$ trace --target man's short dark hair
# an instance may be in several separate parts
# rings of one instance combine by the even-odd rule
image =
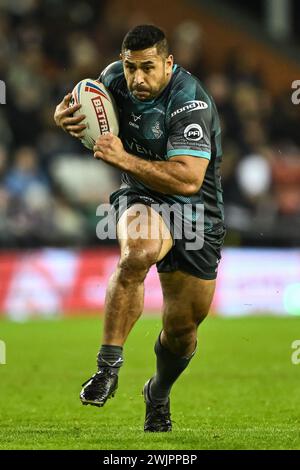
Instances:
[[[147,49],[156,46],[158,54],[163,55],[166,57],[169,55],[168,46],[167,40],[165,34],[162,30],[157,27],[153,25],[138,25],[130,30],[126,35],[123,41],[122,46],[122,53],[126,50],[130,50],[134,51]]]

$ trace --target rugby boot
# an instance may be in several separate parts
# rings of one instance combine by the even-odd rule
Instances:
[[[150,396],[149,392],[151,379],[146,382],[146,383],[142,392],[146,406],[146,411],[144,427],[144,432],[170,432],[172,429],[172,425],[170,411],[170,401],[169,397],[167,403],[162,405],[160,403],[159,405],[152,402]]]
[[[114,397],[116,391],[118,386],[118,375],[107,368],[103,368],[97,372],[89,379],[83,384],[82,383],[83,388],[80,394],[80,399],[83,405],[87,405],[89,404],[95,406],[102,407],[109,398]]]

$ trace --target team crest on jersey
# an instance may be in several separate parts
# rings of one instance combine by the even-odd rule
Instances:
[[[157,121],[151,129],[157,140],[158,139],[163,135],[163,132],[160,127],[160,123]]]

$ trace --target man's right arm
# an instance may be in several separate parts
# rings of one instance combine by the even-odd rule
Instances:
[[[54,115],[54,120],[57,126],[62,128],[66,132],[67,132],[72,136],[78,138],[83,137],[82,133],[86,126],[86,125],[80,123],[85,119],[85,115],[80,115],[73,118],[73,113],[81,107],[80,103],[70,107],[71,93],[68,93],[64,98],[56,107]]]

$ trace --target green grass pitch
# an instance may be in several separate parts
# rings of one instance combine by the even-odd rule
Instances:
[[[7,350],[7,365],[0,365],[0,449],[132,449],[163,450],[198,449],[300,449],[300,365],[293,365],[291,360],[293,340],[300,339],[300,318],[254,317],[234,319],[208,318],[199,329],[199,345],[197,355],[174,387],[171,398],[173,426],[173,433],[147,434],[143,433],[144,406],[141,394],[143,383],[153,374],[155,361],[153,346],[161,325],[160,318],[144,316],[136,325],[125,346],[125,362],[120,374],[119,389],[115,397],[102,408],[81,405],[78,396],[83,382],[94,372],[96,356],[100,337],[101,323],[98,318],[35,320],[20,324],[0,320],[0,339],[5,341]]]

